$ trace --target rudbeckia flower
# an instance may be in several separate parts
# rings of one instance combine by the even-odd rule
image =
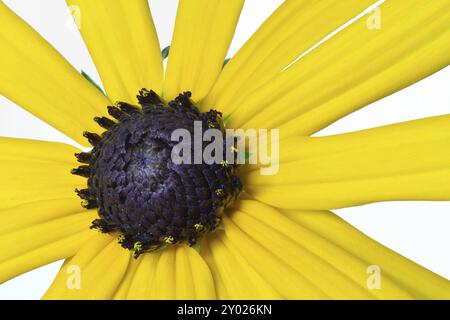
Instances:
[[[147,0],[67,0],[68,5],[77,6],[82,14],[80,31],[97,68],[105,90],[105,95],[4,4],[0,3],[0,93],[82,145],[93,148],[82,151],[66,144],[1,137],[0,250],[0,283],[57,260],[67,259],[44,297],[50,299],[450,299],[450,282],[379,244],[339,218],[329,210],[384,201],[403,200],[450,200],[450,115],[439,116],[333,136],[311,137],[314,133],[350,113],[410,85],[449,65],[450,59],[450,2],[446,0],[388,0],[381,5],[382,29],[376,32],[369,31],[366,18],[359,19],[320,45],[316,43],[373,4],[375,0],[317,1],[286,0],[262,25],[229,62],[223,66],[244,0],[180,0],[166,71]],[[170,131],[180,126],[189,129],[194,118],[209,127],[222,127],[225,118],[227,128],[263,128],[280,130],[280,169],[276,175],[261,175],[258,166],[205,165],[174,166],[168,157]],[[381,272],[381,287],[370,287],[367,270],[372,266]]]

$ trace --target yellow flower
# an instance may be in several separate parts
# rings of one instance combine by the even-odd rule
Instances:
[[[147,0],[67,0],[69,5],[78,6],[82,15],[80,30],[101,77],[106,96],[90,83],[28,25],[0,2],[0,93],[85,146],[83,131],[102,134],[93,118],[108,116],[106,107],[120,101],[137,104],[136,95],[141,88],[151,89],[169,101],[185,90],[193,93],[192,98],[202,111],[217,109],[227,117],[227,128],[281,128],[280,172],[271,176],[260,175],[257,166],[242,167],[240,174],[246,192],[224,211],[223,222],[214,232],[204,232],[205,226],[194,220],[192,227],[204,233],[199,251],[167,235],[164,247],[133,259],[133,252],[122,248],[127,236],[90,230],[91,223],[99,216],[97,209],[82,209],[74,190],[86,188],[86,179],[69,173],[77,164],[72,154],[81,152],[66,144],[6,138],[0,138],[1,179],[0,206],[0,283],[30,270],[61,259],[67,260],[44,298],[49,299],[301,299],[369,299],[450,298],[449,282],[370,239],[328,210],[388,200],[450,200],[450,116],[446,115],[335,136],[313,138],[309,136],[345,115],[414,83],[447,66],[450,61],[450,2],[446,0],[389,0],[381,5],[382,28],[375,32],[367,27],[367,17],[360,19],[301,58],[297,58],[331,32],[372,4],[374,0],[318,1],[286,0],[257,31],[223,69],[223,65],[243,4],[243,0],[180,0],[167,69],[164,75],[161,53]],[[367,270],[376,265],[381,271],[381,288],[370,287]],[[137,252],[143,251],[143,242],[132,243]],[[73,283],[79,269],[79,286]]]

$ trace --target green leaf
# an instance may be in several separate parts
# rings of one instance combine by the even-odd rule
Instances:
[[[162,54],[163,60],[167,59],[169,55],[170,50],[170,46],[165,47],[162,51]]]
[[[100,85],[95,82],[87,73],[82,70],[81,73],[82,76],[86,79],[93,85],[104,95],[106,95],[102,88],[101,89]]]

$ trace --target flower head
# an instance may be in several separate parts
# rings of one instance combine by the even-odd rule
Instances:
[[[449,200],[450,117],[446,115],[345,134],[317,138],[309,136],[351,112],[395,92],[447,66],[450,61],[449,0],[387,1],[379,6],[383,22],[380,31],[368,8],[375,3],[369,0],[323,1],[285,1],[229,61],[226,56],[243,6],[244,0],[180,0],[170,51],[161,51],[147,1],[67,0],[69,7],[77,9],[80,31],[99,72],[103,85],[94,85],[4,4],[0,2],[0,93],[75,140],[90,149],[83,150],[64,144],[1,137],[0,250],[0,283],[30,270],[60,259],[67,259],[44,298],[51,299],[250,299],[374,299],[449,298],[450,282],[369,239],[329,210],[389,200]],[[264,163],[236,165],[233,160],[239,153],[238,143],[224,144],[216,153],[233,155],[216,163],[175,164],[171,155],[175,145],[170,135],[181,128],[192,134],[197,120],[203,130],[218,129],[220,142],[225,142],[224,129],[280,129],[279,173],[272,175],[260,174]],[[317,46],[323,38],[362,12],[358,20]],[[168,55],[167,69],[163,69],[163,55]],[[257,155],[247,151],[245,158]]]

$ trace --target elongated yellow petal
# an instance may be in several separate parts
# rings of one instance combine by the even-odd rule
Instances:
[[[77,290],[81,289],[81,268],[85,267],[109,244],[113,241],[113,238],[108,235],[99,233],[95,231],[90,230],[91,236],[92,236],[90,240],[85,242],[83,246],[71,258],[66,260],[60,271],[54,280],[52,284],[43,297],[43,299],[63,299],[66,295],[68,290]]]
[[[156,294],[155,285],[155,274],[158,261],[160,257],[160,253],[152,253],[148,254],[145,254],[139,258],[141,260],[133,278],[130,285],[126,298],[130,300],[139,300],[154,299]]]
[[[176,273],[177,269],[181,267],[185,268],[185,265],[181,266],[176,266],[176,254],[177,248],[171,247],[164,250],[161,254],[156,265],[154,282],[152,290],[152,299],[160,299],[164,300],[176,298],[177,289],[175,279],[176,281]]]
[[[189,259],[185,251],[185,247],[184,246],[176,251],[175,258],[175,263],[182,267],[177,268],[175,271],[175,275],[176,291],[175,295],[176,299],[187,299],[195,297],[195,290],[194,283],[192,275],[195,274],[196,270],[191,270]]]
[[[257,171],[253,171],[247,175],[246,191],[259,200],[281,208],[300,209],[326,209],[346,207],[382,201],[407,200],[450,200],[450,187],[447,182],[450,177],[450,170],[448,166],[450,159],[450,116],[446,115],[387,126],[358,132],[327,137],[301,139],[297,145],[297,160],[292,162],[281,162],[279,172],[271,176],[263,176]]]
[[[134,259],[130,259],[129,264],[126,271],[123,279],[114,295],[114,300],[124,300],[126,299],[134,279],[139,266],[143,258],[143,256],[138,257],[140,258]]]
[[[233,111],[232,107],[236,107],[233,101],[245,96],[250,92],[279,73],[298,57],[330,33],[375,2],[371,0],[355,0],[339,1],[329,0],[319,1],[297,0],[287,0],[270,16],[231,60],[221,74],[210,93],[203,103],[207,107],[215,107],[222,110],[227,114]]]
[[[91,231],[86,229],[86,230],[69,236],[46,245],[34,250],[30,250],[23,254],[7,261],[0,263],[0,283],[1,283],[27,272],[65,258],[73,256],[85,242],[89,240],[92,235]]]
[[[76,214],[36,225],[23,229],[2,234],[0,237],[1,254],[0,259],[2,262],[34,249],[38,248],[54,241],[89,228],[90,223],[95,217],[96,213],[93,211],[89,211]]]
[[[390,278],[416,298],[421,299],[449,299],[450,295],[450,282],[387,248],[368,237],[331,212],[320,211],[290,211],[283,213],[288,217],[299,224],[351,254],[359,258],[367,263],[367,265],[378,266],[381,273],[380,283],[381,287],[381,292],[385,290],[384,281],[385,277]]]
[[[164,97],[168,100],[172,99],[182,91],[192,91],[195,102],[203,99],[211,88],[221,71],[244,1],[240,0],[219,0],[215,1],[201,0],[181,0],[179,4],[175,26],[163,90]]]
[[[113,101],[124,101],[132,103],[137,102],[136,96],[139,90],[143,88],[152,89],[156,92],[161,92],[162,87],[163,73],[162,57],[159,43],[147,0],[118,0],[114,1],[102,0],[67,0],[68,5],[79,8],[80,18],[80,31],[98,70],[108,96]]]
[[[74,187],[84,183],[85,184],[86,180],[69,173],[74,166],[70,164],[61,163],[55,164],[56,163],[35,162],[24,159],[20,161],[16,160],[3,160],[0,169],[0,173],[2,176],[2,185],[1,189],[12,189],[15,187],[19,188],[21,185],[25,188],[32,187],[36,187],[37,185],[46,186],[70,186],[72,191]],[[23,186],[23,184],[28,182],[29,186]],[[37,193],[42,190],[36,190]]]
[[[86,141],[82,135],[84,130],[95,132],[99,129],[93,120],[94,117],[104,114],[109,101],[91,84],[87,81],[49,44],[35,31],[0,1],[0,18],[2,26],[0,30],[0,50],[2,54],[0,61],[0,93],[80,143],[85,145]]]
[[[131,256],[130,252],[124,249],[118,244],[116,239],[108,235],[99,234],[88,242],[83,247],[75,256],[64,264],[54,282],[44,297],[44,299],[94,299],[98,300],[111,299],[124,276],[126,270]]]
[[[76,149],[68,146],[57,143],[35,141],[5,138],[1,138],[0,141],[1,150],[0,155],[1,162],[0,171],[2,178],[0,184],[0,210],[23,204],[46,200],[59,199],[75,199],[74,194],[74,188],[83,188],[86,184],[86,179],[71,174],[71,169],[77,166],[73,153],[75,153]]]
[[[80,204],[80,201],[75,198],[71,198],[74,192],[74,186],[61,187],[59,186],[53,187],[41,186],[42,188],[39,193],[36,189],[40,187],[31,185],[27,187],[20,190],[12,190],[7,187],[1,187],[0,206],[0,210],[7,212],[11,208],[22,205],[29,205],[33,203],[47,202],[48,201],[63,199],[72,199]],[[81,184],[77,187],[83,187]]]
[[[259,238],[255,239],[252,235],[247,233],[247,230],[243,230],[232,220],[226,217],[224,220],[225,230],[225,236],[224,241],[233,252],[237,252],[244,257],[254,270],[277,292],[285,298],[290,299],[322,299],[330,297],[317,286],[312,281],[299,271],[299,265],[302,261],[296,260],[299,256],[292,258],[295,253],[286,253],[283,248],[278,247],[279,252],[274,252],[263,243],[262,244]],[[233,298],[233,291],[228,290],[228,294]],[[232,217],[243,214],[241,212],[237,212]],[[291,260],[288,263],[287,259]]]
[[[304,227],[286,218],[281,212],[259,202],[255,201],[242,201],[237,208],[238,212],[231,217],[243,230],[269,248],[270,252],[275,252],[288,262],[294,264],[298,261],[298,270],[333,299],[407,299],[412,297],[386,275],[383,280],[383,290],[371,290],[367,285],[368,276],[366,271],[369,266],[365,261],[339,247]],[[273,251],[277,246],[281,246],[285,249]],[[281,245],[286,240],[292,244]]]
[[[78,213],[83,210],[80,205],[80,201],[74,194],[73,198],[48,200],[41,201],[22,204],[6,209],[0,210],[0,234],[15,231],[26,227],[64,217],[73,214]]]
[[[216,286],[217,298],[222,299],[282,299],[283,297],[265,280],[225,238],[225,234],[219,231],[207,237],[202,243],[201,251],[202,255],[209,265],[214,278],[214,282]]]
[[[184,246],[183,251],[184,258],[180,258],[180,270],[184,264],[189,264],[190,268],[190,276],[192,279],[193,286],[192,293],[195,295],[183,295],[187,298],[192,298],[204,300],[206,299],[211,300],[216,298],[216,295],[214,283],[211,272],[209,268],[204,260],[194,249],[190,247]],[[177,253],[177,259],[181,255]],[[176,285],[180,284],[178,281]],[[183,297],[181,294],[180,297]]]
[[[430,1],[419,0],[412,3],[401,0],[390,0],[381,5],[379,13],[381,18],[380,30],[373,29],[372,21],[377,19],[377,14],[371,14],[359,20],[322,45],[308,54],[268,83],[255,90],[242,101],[236,100],[230,108],[235,110],[228,124],[233,127],[278,127],[284,137],[294,134],[310,134],[324,127],[343,116],[379,99],[397,91],[435,72],[448,65],[450,61],[450,30],[447,25],[450,18],[450,3],[445,0]]]
[[[154,291],[156,299],[215,299],[215,291],[212,276],[206,264],[198,254],[191,248],[184,246],[180,246],[167,249],[161,254],[156,267],[155,280],[155,286]]]
[[[214,285],[210,270],[200,255],[193,249],[184,245],[173,247],[168,247],[161,252],[151,253],[147,253],[140,257],[141,261],[136,270],[128,290],[127,299],[212,299],[216,298]]]
[[[0,160],[15,160],[26,159],[31,161],[51,163],[68,163],[74,166],[76,162],[73,154],[80,151],[78,149],[66,144],[61,143],[40,141],[34,140],[0,137]]]
[[[229,282],[225,282],[223,277],[221,275],[220,270],[217,265],[213,259],[211,251],[209,248],[208,240],[210,240],[210,237],[205,237],[202,242],[201,254],[205,261],[207,263],[213,277],[216,294],[216,299],[226,300],[230,300],[231,296],[228,291],[228,287]]]
[[[246,234],[278,259],[313,284],[330,298],[354,298],[371,298],[371,295],[364,290],[360,285],[326,262],[312,252],[306,250],[300,245],[292,241],[285,233],[280,234],[271,227],[239,210],[232,216],[233,222]],[[258,214],[264,213],[264,206],[259,205]],[[279,216],[278,220],[282,219],[282,215],[279,212],[271,217],[272,218]],[[303,290],[302,285],[297,285],[296,290]],[[270,220],[269,224],[277,223],[277,221]],[[279,292],[283,294],[290,289]],[[277,277],[277,274],[272,274],[271,277]],[[292,287],[296,285],[291,282],[290,286]]]
[[[22,273],[57,260],[68,257],[74,254],[92,233],[89,229],[90,224],[96,218],[97,213],[92,211],[72,215],[16,231],[10,232],[0,235],[0,284]]]
[[[95,257],[86,267],[81,269],[82,281],[81,291],[69,291],[65,298],[70,299],[76,298],[77,299],[111,299],[117,287],[124,276],[126,270],[132,253],[121,247],[114,239],[110,244]]]

